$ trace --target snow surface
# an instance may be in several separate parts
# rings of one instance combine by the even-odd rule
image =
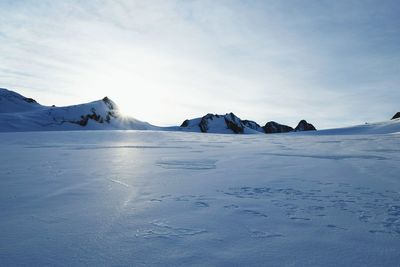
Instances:
[[[292,134],[266,135],[231,135],[146,131],[71,131],[56,132],[0,133],[0,266],[105,266],[361,266],[398,266],[400,260],[400,134],[340,135]]]
[[[321,130],[318,131],[318,135],[336,135],[338,134],[343,135],[366,134],[381,134],[396,133],[400,133],[400,118],[398,119],[394,119],[387,121],[378,122],[372,123],[366,123],[362,125],[352,126],[351,127],[331,129]],[[308,132],[311,133],[313,132]]]
[[[35,101],[31,101],[34,99],[30,99],[23,96],[15,92],[8,90],[9,89],[0,88],[0,113],[22,112],[33,111],[43,108],[44,107],[40,105]]]

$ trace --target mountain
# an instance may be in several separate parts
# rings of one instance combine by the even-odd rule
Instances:
[[[305,120],[301,120],[295,128],[294,130],[295,132],[304,131],[315,131],[316,129],[313,125],[309,123]]]
[[[305,120],[301,120],[295,128],[272,121],[267,122],[263,127],[251,120],[243,120],[232,113],[228,113],[224,115],[212,114],[210,113],[202,117],[185,120],[181,126],[165,127],[157,127],[146,122],[140,121],[130,117],[123,116],[120,111],[116,103],[107,97],[99,100],[83,104],[60,107],[42,105],[32,98],[29,98],[9,90],[0,88],[0,132],[37,131],[58,131],[81,130],[154,130],[234,134],[246,134],[307,132],[307,134],[335,135],[348,134],[381,134],[396,133],[400,132],[400,112],[396,113],[390,121],[372,123],[350,127],[324,130],[320,130],[316,132],[316,128]]]
[[[278,123],[273,121],[267,122],[265,126],[261,127],[258,123],[250,120],[242,120],[233,113],[228,113],[224,115],[212,114],[210,113],[202,117],[191,119],[186,120],[181,124],[180,129],[182,131],[196,132],[211,133],[228,133],[243,134],[268,133],[266,134],[275,133],[285,133],[295,131],[305,131],[316,130],[314,126],[308,123],[304,120],[300,121],[295,130],[292,127]]]
[[[232,113],[228,113],[224,115],[212,114],[210,113],[202,117],[186,120],[181,124],[180,129],[182,131],[196,132],[209,133],[232,133],[239,134],[260,133],[259,129],[262,129],[258,124],[252,121],[243,121]]]
[[[283,133],[290,132],[294,130],[292,127],[285,125],[283,125],[273,121],[269,121],[271,122],[267,122],[265,126],[263,128],[265,133]]]
[[[84,104],[61,107],[49,106],[45,106],[41,105],[35,100],[6,89],[0,89],[0,131],[4,132],[13,131],[41,131],[64,130],[80,130],[84,129],[91,130],[116,129],[129,129],[144,130],[159,129],[148,123],[137,120],[133,118],[129,118],[122,116],[117,105],[110,99],[107,96],[100,100]]]

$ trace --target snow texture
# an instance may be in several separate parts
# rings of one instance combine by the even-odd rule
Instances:
[[[373,134],[385,132],[399,132],[399,121],[322,132],[269,135],[232,135],[150,131],[92,131],[0,133],[0,266],[290,266],[398,266],[400,259],[400,134]]]
[[[331,135],[346,135],[369,134],[381,134],[400,133],[400,118],[396,119],[393,119],[389,121],[378,122],[374,123],[367,123],[360,125],[350,127],[333,129],[321,130],[317,132],[303,132],[303,134]]]

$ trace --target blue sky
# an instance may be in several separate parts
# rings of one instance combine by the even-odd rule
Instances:
[[[261,124],[273,120],[294,126],[300,119],[307,119],[319,128],[335,127],[389,119],[400,107],[400,1],[305,1],[129,1],[45,1],[4,1],[0,2],[0,86],[15,90],[44,104],[65,105],[86,102],[109,96],[129,115],[159,125],[175,125],[187,118],[202,116],[206,113],[220,113],[233,112],[244,119],[253,119]]]

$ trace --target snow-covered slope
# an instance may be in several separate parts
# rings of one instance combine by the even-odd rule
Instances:
[[[6,89],[0,89],[0,131],[4,132],[11,131],[40,131],[63,130],[94,130],[117,129],[135,129],[139,130],[158,129],[158,128],[147,123],[135,119],[122,116],[117,106],[113,101],[106,97],[101,100],[83,104],[63,107],[47,106],[41,105],[31,98],[27,98],[21,95]]]
[[[0,88],[0,113],[10,113],[19,112],[34,111],[39,109],[43,107],[34,100],[35,99],[25,97],[15,92],[2,88]]]
[[[68,132],[44,132],[0,133],[0,266],[277,266],[345,266],[358,267],[381,266],[400,266],[400,135],[338,136],[303,135],[298,133],[267,135],[222,135],[151,131],[72,131]]]
[[[307,134],[326,135],[351,135],[374,134],[387,134],[400,133],[400,118],[398,119],[393,119],[389,121],[378,122],[343,128],[320,130],[316,132],[307,132]]]

